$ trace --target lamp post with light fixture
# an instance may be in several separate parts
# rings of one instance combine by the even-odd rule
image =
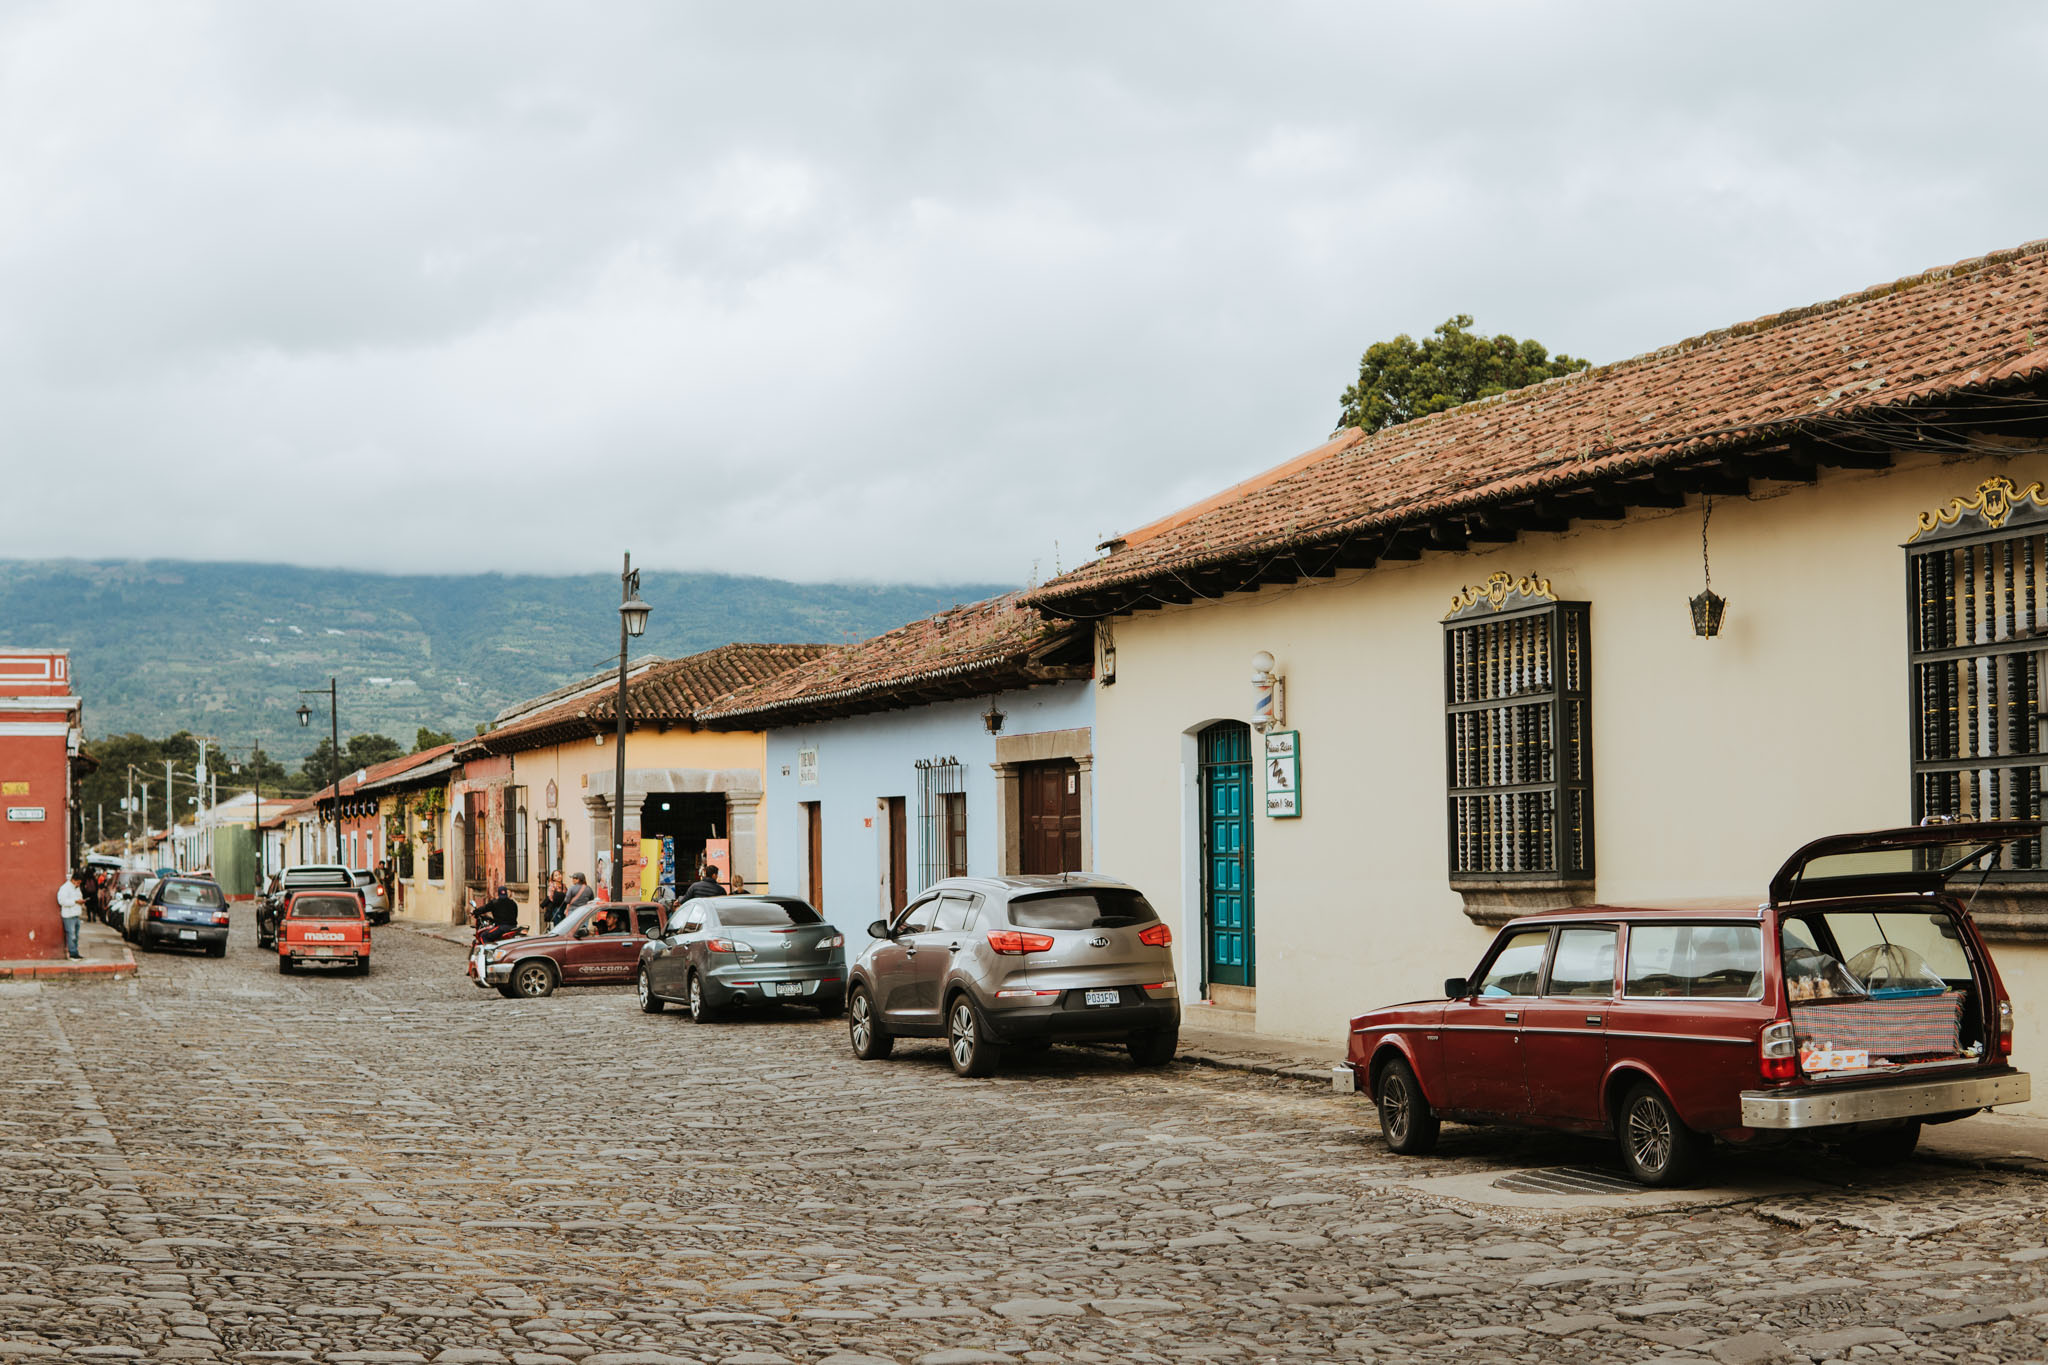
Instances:
[[[328,693],[330,701],[331,735],[333,774],[332,788],[333,840],[333,856],[336,863],[341,861],[340,845],[339,782],[341,759],[338,736],[338,693],[336,680],[331,677],[328,689],[300,689],[301,695],[312,695],[324,690]],[[296,712],[302,728],[309,727],[312,712],[309,705],[303,702]]]
[[[643,634],[651,607],[639,598],[639,573],[632,569],[629,551],[624,557],[621,579],[620,634],[614,791],[612,805],[612,862],[609,892],[611,901],[623,901],[623,867],[625,763],[625,744],[627,725],[627,676],[629,640]]]

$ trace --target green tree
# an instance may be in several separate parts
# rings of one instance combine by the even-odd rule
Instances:
[[[452,742],[453,738],[452,733],[438,731],[422,726],[417,728],[416,741],[412,753],[419,753]]]
[[[406,751],[397,741],[380,734],[358,734],[345,741],[338,773],[331,741],[324,738],[305,759],[300,770],[299,779],[307,789],[321,789],[357,770],[367,768],[403,755]]]
[[[1368,347],[1362,358],[1358,382],[1343,392],[1339,425],[1375,431],[1441,410],[1588,368],[1590,362],[1561,354],[1552,357],[1541,343],[1501,334],[1490,338],[1470,331],[1474,318],[1461,314],[1447,320],[1419,343],[1405,333]]]

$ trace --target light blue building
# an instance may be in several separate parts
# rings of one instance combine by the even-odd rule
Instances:
[[[1006,596],[937,614],[867,641],[833,650],[816,661],[725,697],[697,714],[711,728],[764,730],[767,737],[763,808],[771,891],[802,896],[848,933],[850,953],[865,945],[865,927],[943,876],[1092,870],[1094,853],[1092,636],[1085,627],[1048,621]]]

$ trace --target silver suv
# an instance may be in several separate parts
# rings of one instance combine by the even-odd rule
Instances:
[[[1057,1041],[1121,1041],[1139,1066],[1164,1066],[1176,1054],[1179,1019],[1178,993],[1169,946],[1172,934],[1140,892],[1126,884],[1091,874],[944,879],[886,921],[870,924],[871,942],[850,970],[847,1003],[851,1048],[863,1060],[886,1057],[897,1037],[945,1037],[952,1066],[960,1076],[987,1076],[999,1065],[1004,1047],[1041,1048]]]

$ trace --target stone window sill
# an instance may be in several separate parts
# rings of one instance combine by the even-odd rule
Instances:
[[[1590,880],[1571,881],[1555,878],[1509,880],[1452,878],[1450,886],[1462,896],[1464,912],[1474,923],[1489,928],[1497,928],[1516,918],[1541,911],[1594,904],[1594,882]]]

